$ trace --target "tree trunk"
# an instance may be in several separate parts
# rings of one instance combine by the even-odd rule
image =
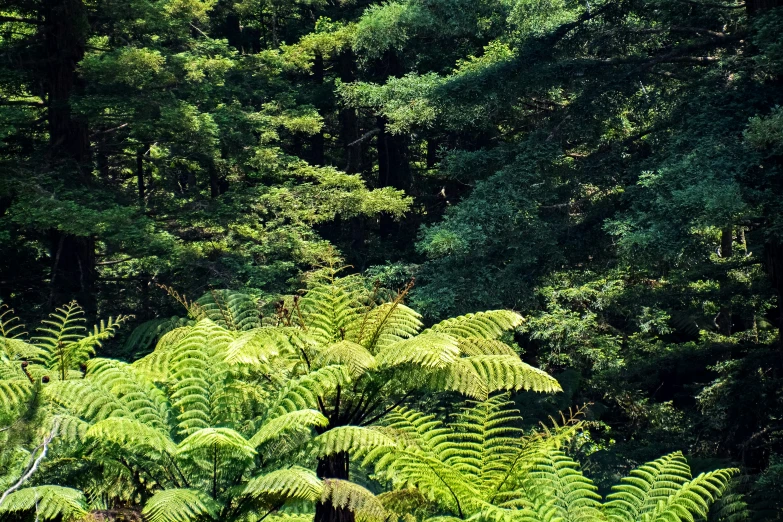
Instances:
[[[779,320],[778,324],[779,336],[779,343],[782,350],[783,348],[783,244],[777,241],[770,241],[765,244],[764,252],[766,272],[778,296],[778,306]]]
[[[44,0],[42,12],[44,20],[43,37],[48,58],[46,87],[48,99],[48,114],[51,166],[60,172],[63,177],[73,184],[84,184],[90,181],[90,145],[87,123],[73,115],[70,102],[73,94],[84,89],[76,70],[77,65],[84,55],[88,23],[86,9],[82,0]],[[50,292],[50,306],[56,306],[76,298],[90,316],[96,311],[95,288],[96,279],[95,242],[93,238],[68,234],[58,230],[49,230],[51,259]]]
[[[95,284],[97,280],[95,252],[95,242],[93,238],[77,236],[56,230],[49,230],[49,241],[52,246],[51,289],[49,304],[50,308],[56,307],[75,299],[85,310],[88,316],[93,317],[97,311],[95,295]]]
[[[332,478],[345,480],[349,480],[349,455],[343,452],[319,459],[316,472],[318,477],[322,479],[327,479]],[[330,503],[322,503],[320,502],[316,504],[314,522],[354,522],[355,518],[354,513],[345,507],[339,508],[335,507]]]
[[[145,200],[146,196],[145,179],[144,156],[149,147],[148,145],[143,145],[137,150],[136,159],[137,181],[137,185],[139,206],[143,209],[145,208]]]
[[[324,157],[324,136],[323,129],[322,129],[311,137],[311,164],[318,166],[322,166],[325,164]],[[319,91],[319,96],[324,82],[324,61],[323,56],[318,52],[315,57],[313,68],[313,79]]]
[[[340,112],[340,129],[341,139],[344,148],[345,160],[344,171],[348,173],[355,173],[360,171],[361,167],[361,156],[362,144],[358,143],[359,137],[359,128],[358,117],[355,109],[350,107],[345,107]],[[342,83],[349,83],[355,80],[354,69],[354,56],[351,50],[346,50],[339,57],[340,75]]]
[[[730,296],[725,294],[721,296],[721,304],[719,312],[718,325],[721,333],[728,336],[731,335],[733,322],[730,304]],[[721,236],[721,258],[728,259],[733,256],[733,226],[723,228]]]
[[[407,156],[407,143],[405,137],[390,134],[386,130],[386,119],[380,116],[377,121],[379,129],[377,151],[378,149],[379,175],[378,183],[379,187],[392,187],[397,189],[406,190],[410,188],[410,169]],[[399,225],[389,214],[383,213],[380,218],[380,230],[381,236],[387,237],[392,235],[398,229]]]

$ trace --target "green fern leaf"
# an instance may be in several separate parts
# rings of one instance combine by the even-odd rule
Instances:
[[[0,508],[0,513],[29,512],[33,511],[36,517],[46,520],[52,520],[61,518],[65,520],[77,520],[87,515],[88,508],[85,497],[80,491],[65,487],[49,485],[21,489],[8,495]]]
[[[499,338],[504,332],[512,330],[522,324],[523,318],[518,313],[506,310],[495,310],[469,314],[453,318],[447,319],[433,326],[431,330],[444,333],[458,337],[469,338],[476,338],[489,340]]]
[[[148,522],[191,522],[206,516],[214,518],[221,507],[217,502],[201,491],[190,489],[166,489],[155,494],[145,504],[142,514]]]

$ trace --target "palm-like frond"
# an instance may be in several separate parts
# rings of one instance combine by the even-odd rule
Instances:
[[[229,290],[213,290],[200,297],[196,302],[206,317],[224,328],[235,331],[246,331],[261,327],[262,325],[256,300],[249,295]]]
[[[348,453],[359,456],[380,448],[391,448],[396,446],[397,442],[391,433],[378,427],[342,426],[333,428],[317,436],[312,443],[312,450],[316,456],[321,457],[343,453]]]
[[[323,492],[323,484],[313,471],[299,467],[293,467],[285,469],[277,470],[251,479],[244,488],[243,495],[260,500],[272,505],[282,503],[289,499],[293,499],[314,502],[319,500]]]
[[[89,332],[85,326],[84,311],[75,301],[56,309],[46,320],[41,321],[42,325],[37,329],[38,335],[33,339],[40,350],[37,361],[45,367],[58,373],[60,379],[65,380],[69,375],[69,371],[77,369],[88,361],[102,342],[114,336],[119,326],[129,319],[126,315],[102,321]]]
[[[324,479],[323,484],[323,491],[320,499],[322,503],[328,503],[339,509],[347,509],[355,514],[356,518],[359,522],[383,522],[387,520],[389,515],[383,505],[375,495],[365,488],[357,484],[348,481],[336,479]]]
[[[659,502],[664,500],[679,489],[691,479],[691,470],[681,452],[675,452],[643,465],[632,471],[630,475],[622,479],[620,483],[612,488],[613,492],[607,498],[607,513],[610,519],[617,520],[636,520],[646,513],[656,508]]]
[[[126,339],[122,350],[126,357],[137,358],[141,355],[145,355],[153,349],[160,338],[169,332],[177,328],[188,325],[193,322],[187,318],[175,317],[153,319],[142,323],[134,328],[130,335]]]
[[[0,506],[0,513],[27,512],[33,512],[37,518],[47,520],[62,519],[67,521],[80,519],[86,515],[88,510],[86,499],[81,491],[65,487],[49,485],[21,489],[10,494]]]
[[[669,520],[676,522],[683,520],[693,520],[694,516],[705,516],[711,504],[723,494],[736,470],[726,469],[702,474],[692,480],[690,468],[680,451],[648,463],[632,471],[630,476],[622,479],[621,483],[613,487],[613,493],[607,497],[606,510],[607,517],[613,522],[625,522],[633,520]]]
[[[521,325],[523,321],[522,316],[515,312],[503,310],[488,311],[468,314],[454,318],[447,319],[431,327],[433,331],[445,333],[456,337],[485,339],[489,340],[498,338],[504,333]]]
[[[157,493],[146,502],[142,514],[148,522],[190,522],[206,516],[215,517],[220,509],[220,505],[206,494],[198,490],[188,489],[166,489]]]
[[[314,427],[325,427],[329,424],[325,416],[318,411],[310,409],[290,411],[265,422],[259,430],[250,438],[249,443],[251,447],[257,448],[267,442],[278,438],[288,433],[295,431],[309,431]]]

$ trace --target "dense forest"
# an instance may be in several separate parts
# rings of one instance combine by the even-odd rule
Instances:
[[[645,522],[783,520],[783,0],[227,0],[0,0],[0,520],[315,522]]]

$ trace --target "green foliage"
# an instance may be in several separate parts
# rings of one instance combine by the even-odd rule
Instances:
[[[446,518],[492,520],[611,520],[618,521],[663,520],[684,521],[706,516],[711,505],[722,496],[736,470],[724,469],[703,473],[694,478],[681,453],[674,453],[639,467],[613,488],[613,492],[602,502],[596,486],[581,471],[579,465],[561,450],[568,442],[580,438],[581,424],[567,424],[552,430],[527,434],[515,426],[519,412],[510,408],[506,397],[501,395],[468,406],[447,425],[433,416],[402,409],[389,416],[383,428],[389,436],[371,450],[363,449],[364,464],[372,464],[379,478],[389,481],[396,490],[411,496],[411,487],[421,492],[420,500],[431,499],[438,507],[431,521]],[[329,448],[324,451],[341,451],[345,448]]]

